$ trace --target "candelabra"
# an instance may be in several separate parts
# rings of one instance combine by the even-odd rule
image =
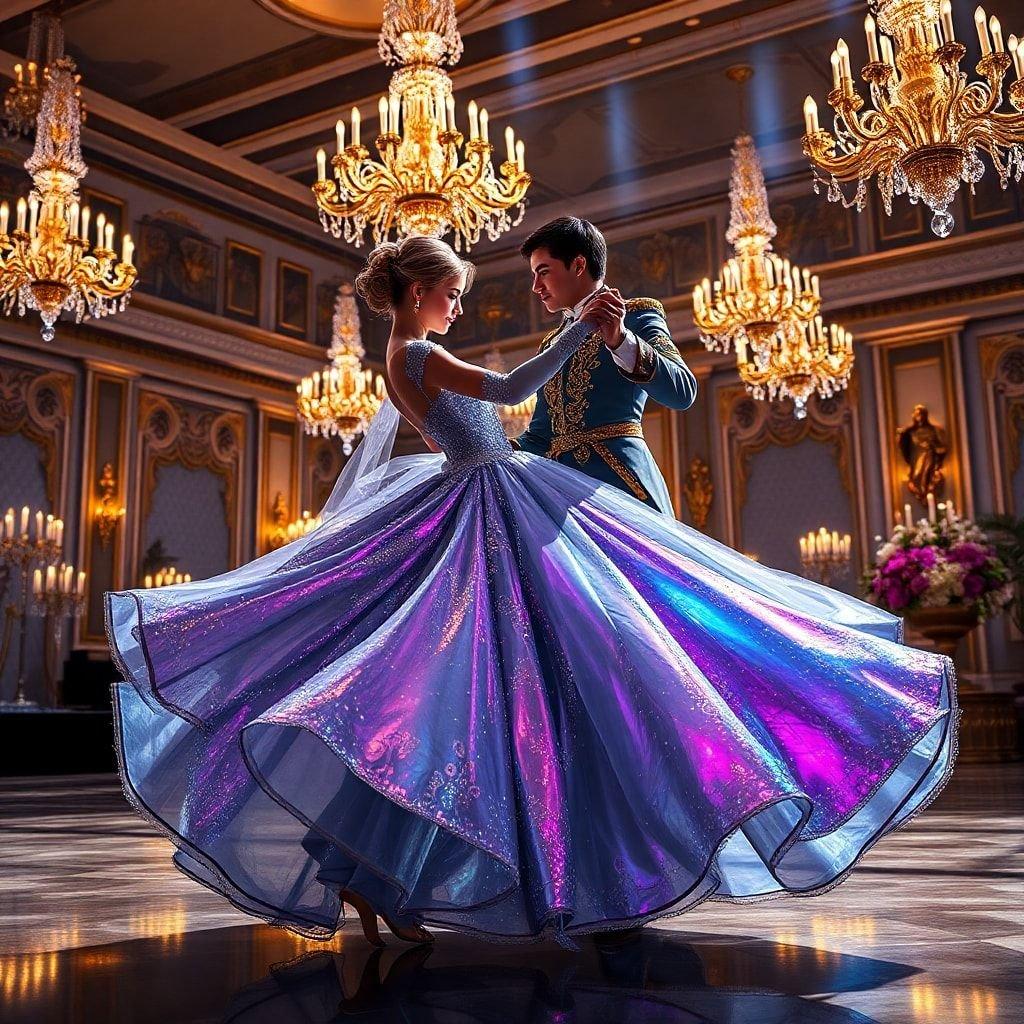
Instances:
[[[306,535],[316,529],[323,523],[320,516],[313,517],[308,510],[304,510],[299,518],[291,522],[279,524],[278,528],[273,532],[270,538],[270,545],[271,549],[277,549],[297,539]]]
[[[488,113],[474,102],[468,104],[469,139],[461,156],[464,137],[457,127],[452,82],[443,65],[454,66],[462,55],[462,40],[457,28],[453,0],[386,0],[378,53],[387,65],[400,65],[392,76],[388,93],[378,101],[380,132],[375,141],[381,161],[373,161],[361,140],[361,120],[358,108],[352,108],[350,141],[347,146],[345,121],[336,122],[337,151],[331,162],[334,180],[328,179],[326,151],[317,151],[318,180],[312,187],[324,229],[359,246],[369,225],[378,244],[396,230],[400,236],[415,233],[440,236],[452,230],[457,250],[472,248],[484,230],[493,241],[520,222],[525,211],[524,198],[532,179],[525,169],[525,148],[510,126],[505,131],[507,158],[500,166],[500,179],[494,172]],[[509,210],[518,212],[514,221]]]
[[[850,564],[852,540],[849,534],[840,535],[836,530],[830,531],[823,526],[817,532],[809,531],[807,535],[799,538],[800,554],[803,575],[829,586],[833,581],[848,571]]]
[[[974,15],[982,55],[975,69],[983,80],[971,82],[959,66],[968,48],[955,39],[951,0],[873,0],[865,24],[868,59],[860,74],[870,90],[869,108],[854,87],[848,44],[841,38],[831,56],[833,87],[827,98],[835,113],[834,134],[819,126],[817,105],[811,95],[805,100],[803,150],[813,164],[816,192],[823,183],[829,200],[864,209],[868,181],[876,177],[886,213],[891,215],[893,195],[907,195],[911,202],[924,202],[933,212],[931,228],[938,237],[947,237],[955,223],[948,209],[963,181],[973,186],[985,172],[978,150],[988,153],[1005,190],[1011,175],[1019,181],[1024,170],[1024,46],[1012,35],[1004,47],[1001,24],[978,7]],[[1015,77],[1006,91],[1015,113],[1001,111],[1004,77],[1013,66]],[[847,200],[839,183],[858,181],[853,200]]]
[[[86,574],[80,571],[75,582],[74,567],[62,564],[64,521],[38,511],[32,516],[27,505],[20,511],[20,520],[13,508],[7,509],[0,532],[0,556],[9,577],[12,573],[17,576],[20,589],[16,600],[12,599],[6,606],[3,641],[0,647],[0,672],[6,663],[10,650],[15,622],[18,626],[17,682],[13,701],[4,704],[24,707],[34,704],[25,697],[26,649],[30,594],[29,580],[33,579],[35,594],[48,593],[56,588],[69,595],[76,595],[84,601]],[[61,564],[61,581],[57,582],[57,565]],[[47,682],[47,694],[52,697],[52,685]],[[44,671],[50,680],[49,668],[44,665]],[[29,529],[34,520],[34,537]],[[43,660],[52,656],[47,649]],[[53,641],[53,637],[47,634],[47,641]]]
[[[730,185],[731,222],[725,236],[736,252],[723,266],[721,277],[713,283],[706,277],[693,291],[694,322],[699,328],[701,341],[710,351],[735,352],[738,372],[752,397],[759,400],[793,399],[795,418],[806,417],[806,402],[815,391],[826,398],[847,387],[853,363],[852,336],[835,323],[826,328],[820,315],[821,297],[818,277],[772,252],[772,241],[777,231],[769,207],[763,171],[752,138],[745,133],[736,139]]]
[[[34,569],[32,614],[43,619],[44,647],[43,659],[44,685],[47,701],[50,706],[60,705],[59,684],[59,670],[65,617],[80,617],[85,603],[85,572],[79,572],[76,584],[73,566],[62,563],[58,566],[49,563],[44,574],[40,568]]]
[[[24,165],[34,180],[30,196],[17,201],[15,230],[8,234],[11,212],[8,202],[0,203],[0,304],[7,313],[16,307],[20,317],[29,309],[40,312],[43,340],[52,341],[55,321],[65,309],[73,312],[78,323],[86,316],[101,317],[123,310],[138,273],[131,262],[134,248],[130,235],[124,235],[120,262],[114,250],[113,227],[101,213],[96,219],[94,246],[89,241],[90,211],[79,204],[79,183],[87,172],[80,146],[81,116],[73,61],[64,57],[47,70],[47,82],[42,99],[34,150]]]
[[[332,343],[328,353],[330,362],[324,369],[302,379],[297,386],[297,415],[307,435],[341,436],[344,454],[351,454],[354,439],[364,431],[379,408],[386,395],[383,377],[368,369],[363,369],[361,361],[365,351],[361,342],[358,310],[351,284],[343,283],[336,298],[332,327]]]
[[[191,582],[192,574],[179,572],[177,568],[173,566],[164,567],[151,574],[145,574],[143,581],[143,588],[150,589]]]
[[[523,402],[513,405],[502,405],[498,407],[497,412],[506,434],[510,438],[516,438],[527,429],[532,419],[536,406],[536,395],[531,395]],[[504,372],[506,368],[505,360],[497,349],[492,349],[485,354],[483,362],[486,367],[497,372]]]

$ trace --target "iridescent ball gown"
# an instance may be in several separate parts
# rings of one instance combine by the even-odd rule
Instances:
[[[614,929],[685,911],[705,900],[742,901],[822,893],[841,881],[867,849],[930,802],[949,774],[955,749],[955,680],[949,659],[903,646],[899,619],[856,599],[758,563],[557,462],[512,450],[489,403],[442,390],[425,423],[445,453],[389,460],[314,532],[278,551],[209,581],[107,595],[111,649],[125,681],[114,687],[119,755],[126,791],[135,806],[174,841],[176,866],[252,914],[312,936],[329,936],[340,923],[339,889],[355,890],[388,915],[506,940]],[[419,384],[430,343],[413,342],[407,351],[407,373]]]

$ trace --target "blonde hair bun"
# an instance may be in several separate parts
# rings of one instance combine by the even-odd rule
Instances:
[[[401,303],[409,287],[415,282],[429,289],[465,272],[466,278],[465,292],[469,290],[475,275],[475,266],[460,258],[446,242],[431,236],[411,235],[398,242],[386,242],[379,245],[370,253],[363,269],[356,278],[355,289],[374,313],[391,316]]]

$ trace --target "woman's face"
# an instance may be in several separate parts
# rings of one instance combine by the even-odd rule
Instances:
[[[454,322],[463,312],[461,298],[465,289],[466,279],[465,273],[460,273],[429,289],[423,289],[420,293],[420,307],[416,314],[425,331],[445,336]]]

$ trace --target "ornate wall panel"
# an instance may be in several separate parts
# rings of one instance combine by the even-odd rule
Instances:
[[[994,510],[1024,516],[1024,333],[983,337],[979,343],[982,377],[984,389],[988,440],[991,464],[994,468]]]
[[[344,464],[344,459],[339,443],[322,437],[305,436],[305,453],[302,485],[303,507],[310,510],[313,515],[318,514],[325,503]],[[396,447],[396,454],[403,454]]]
[[[258,513],[256,517],[257,549],[261,554],[271,549],[273,535],[288,523],[298,518],[306,507],[301,500],[299,469],[299,431],[295,416],[285,417],[274,411],[260,410],[260,471],[258,487]]]
[[[56,515],[66,513],[65,502],[69,429],[75,380],[73,375],[0,359],[0,435],[20,434],[37,446],[44,475],[47,506]]]
[[[763,563],[799,572],[798,539],[801,533],[823,526],[852,534],[853,575],[843,586],[853,592],[867,550],[865,516],[862,489],[856,483],[863,479],[858,434],[855,386],[848,395],[827,400],[811,399],[806,420],[796,420],[788,403],[766,403],[753,400],[739,384],[718,389],[718,412],[726,470],[724,474],[727,541],[735,548],[756,555]]]
[[[124,377],[90,369],[86,379],[86,398],[81,511],[82,535],[79,559],[88,574],[88,597],[82,617],[77,621],[77,646],[100,648],[106,647],[103,596],[106,591],[120,589],[125,585],[123,575],[125,530],[135,511],[128,508],[126,517],[105,537],[96,516],[96,509],[102,498],[100,482],[104,468],[109,465],[113,486],[109,502],[114,506],[127,508],[128,472],[126,416],[127,418],[129,381]]]
[[[66,496],[68,484],[69,433],[71,425],[75,379],[73,375],[2,358],[0,365],[0,511],[25,505],[67,518]],[[39,620],[30,619],[26,647],[27,698],[41,700],[42,633]],[[0,680],[0,699],[11,699],[17,682],[16,632],[12,648]],[[15,582],[0,579],[0,608],[17,595]]]
[[[168,556],[173,556],[177,566],[198,578],[238,565],[243,557],[244,454],[246,446],[246,420],[242,413],[218,409],[165,394],[142,390],[139,395],[138,421],[139,437],[137,474],[139,511],[134,580],[137,585],[146,571],[161,567],[159,542]]]
[[[680,516],[681,504],[678,441],[676,430],[676,417],[673,411],[650,401],[644,413],[642,423],[645,438],[659,468],[664,476],[677,518]]]

